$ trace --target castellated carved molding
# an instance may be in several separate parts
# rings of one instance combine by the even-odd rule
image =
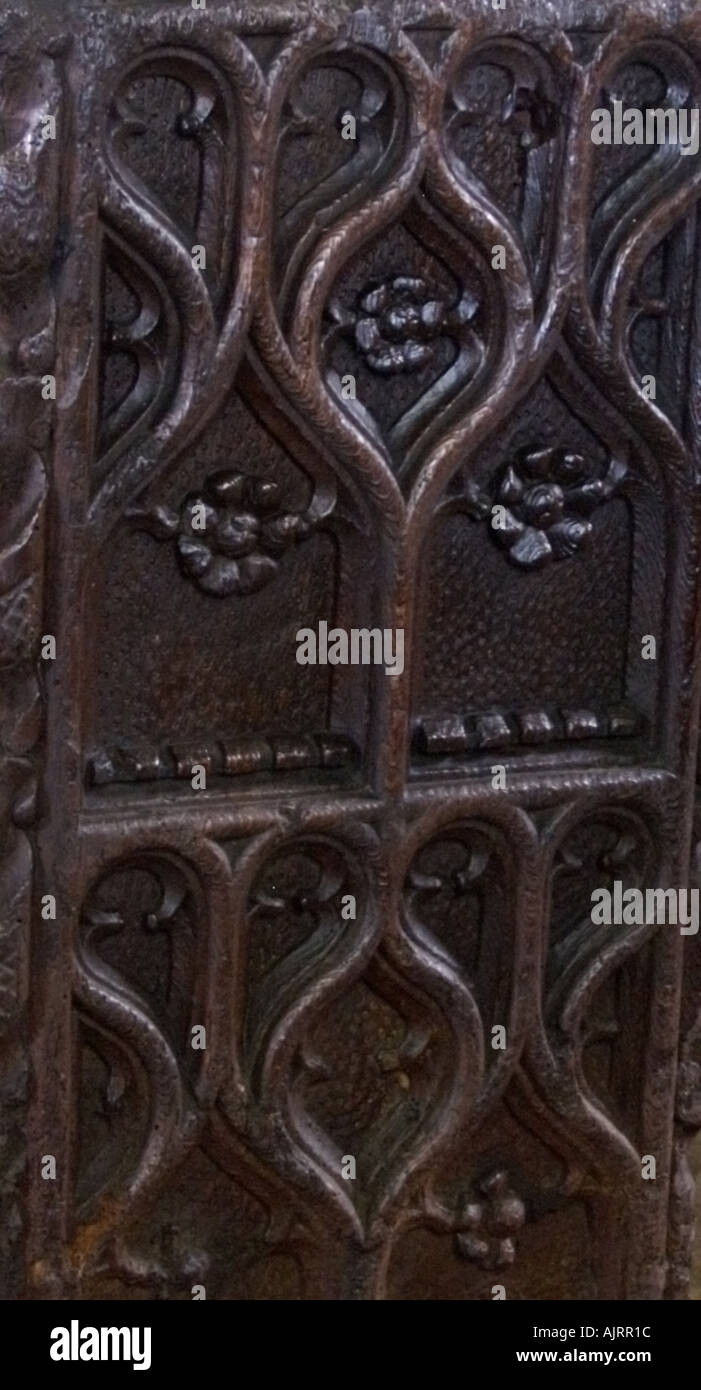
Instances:
[[[700,105],[701,15],[690,5],[510,2],[503,11],[472,0],[258,5],[56,0],[19,14],[0,3],[0,1293],[27,1299],[216,1299],[492,1300],[650,1300],[687,1297],[694,1207],[688,1148],[701,1123],[698,940],[668,923],[595,923],[592,892],[689,886],[698,706],[699,439],[698,162],[679,148],[594,144],[592,110]],[[402,635],[403,662],[342,661],[297,659],[300,631]],[[55,1159],[56,1180],[42,1179],[41,1157]]]

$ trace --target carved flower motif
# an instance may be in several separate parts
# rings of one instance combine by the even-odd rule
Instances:
[[[492,528],[496,537],[507,547],[511,559],[522,566],[533,567],[570,556],[589,540],[593,528],[588,518],[595,508],[613,495],[626,473],[625,464],[612,460],[604,476],[597,476],[594,466],[584,460],[582,455],[558,447],[540,450],[522,450],[516,463],[509,465],[502,476],[495,501],[504,510],[492,514]]]
[[[279,557],[291,545],[306,538],[320,519],[319,512],[298,513],[281,511],[280,490],[276,482],[223,470],[213,474],[207,479],[201,492],[189,494],[177,510],[160,506],[150,511],[135,510],[129,514],[131,520],[159,539],[175,539],[181,568],[203,591],[216,596],[254,593],[275,577]]]
[[[420,370],[432,360],[438,340],[461,328],[473,318],[479,303],[473,295],[465,293],[456,306],[450,306],[441,293],[420,277],[395,276],[364,292],[359,301],[360,312],[355,321],[355,341],[370,367],[379,373],[390,374]]]
[[[507,1173],[498,1169],[480,1183],[479,1191],[483,1200],[472,1200],[467,1203],[460,1214],[460,1229],[455,1238],[459,1254],[487,1270],[512,1265],[516,1253],[514,1235],[525,1225],[526,1213],[524,1203],[510,1187]]]
[[[187,496],[181,506],[177,546],[180,562],[185,573],[208,592],[218,595],[255,592],[265,585],[277,571],[277,559],[288,546],[308,536],[313,524],[305,515],[280,511],[279,503],[280,491],[278,483],[221,470],[208,478],[202,492]]]

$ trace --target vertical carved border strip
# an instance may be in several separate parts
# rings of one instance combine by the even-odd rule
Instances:
[[[44,631],[56,639],[56,660],[44,663],[46,753],[40,779],[35,902],[50,893],[56,900],[56,920],[45,920],[35,909],[32,925],[31,1060],[33,1093],[27,1141],[30,1176],[30,1217],[26,1243],[27,1297],[58,1297],[64,1288],[63,1270],[70,1174],[71,1022],[66,989],[71,943],[78,919],[80,874],[79,819],[81,801],[80,736],[81,687],[80,636],[84,589],[89,580],[84,564],[83,528],[88,496],[87,460],[92,454],[96,392],[97,348],[95,288],[98,283],[97,229],[91,148],[94,114],[85,86],[85,71],[92,71],[99,89],[99,69],[92,47],[93,34],[81,25],[63,59],[63,104],[57,132],[62,161],[60,215],[72,232],[60,262],[60,293],[57,298],[53,457],[48,512]],[[56,1158],[56,1181],[41,1180],[41,1157],[48,1153]]]
[[[8,500],[0,530],[0,1025],[0,1118],[3,1170],[0,1174],[0,1222],[8,1282],[3,1297],[17,1297],[22,1287],[19,1262],[10,1249],[26,1232],[26,1217],[19,1207],[17,1184],[25,1159],[22,1153],[26,1121],[28,969],[37,796],[38,746],[43,732],[40,648],[42,633],[48,456],[53,407],[46,381],[54,372],[55,303],[49,274],[56,255],[60,148],[52,122],[60,123],[62,113],[61,40],[50,42],[17,17],[6,32],[10,51],[3,52],[6,130],[0,161],[0,397],[3,491]]]

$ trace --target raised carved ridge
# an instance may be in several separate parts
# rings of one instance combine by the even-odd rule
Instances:
[[[508,712],[497,710],[447,715],[418,721],[415,732],[415,748],[422,754],[436,757],[490,750],[544,746],[590,739],[633,738],[644,730],[644,721],[631,706],[622,705],[600,712],[589,709],[536,709]]]
[[[357,761],[357,753],[351,741],[342,735],[319,734],[294,738],[273,738],[207,739],[198,744],[139,745],[123,746],[98,752],[88,761],[88,780],[92,785],[99,786],[114,783],[129,783],[192,778],[194,765],[203,766],[208,776],[237,777],[258,773],[285,772],[315,769],[338,769],[352,767]]]

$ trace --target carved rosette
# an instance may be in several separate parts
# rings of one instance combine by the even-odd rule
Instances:
[[[434,345],[443,337],[461,331],[474,315],[478,306],[477,300],[466,293],[455,306],[449,306],[424,278],[398,275],[385,280],[361,294],[354,326],[355,344],[374,371],[385,375],[417,371],[431,363],[434,353]]]
[[[479,1180],[474,1189],[451,1211],[435,1199],[427,1204],[427,1215],[431,1229],[438,1232],[453,1231],[456,1254],[487,1272],[511,1267],[516,1259],[516,1239],[526,1222],[526,1206],[512,1185],[507,1171],[495,1168]]]
[[[282,507],[279,485],[274,481],[221,469],[207,478],[201,492],[187,495],[178,510],[161,506],[151,512],[132,514],[135,522],[151,532],[158,539],[174,539],[181,572],[205,593],[218,597],[255,593],[267,585],[277,574],[279,562],[288,548],[305,540],[319,522],[320,512],[312,507],[306,512],[288,512]]]
[[[627,466],[614,458],[600,476],[594,465],[579,454],[565,449],[548,447],[544,449],[522,449],[515,461],[507,465],[497,480],[493,494],[475,489],[470,493],[468,510],[476,519],[489,518],[493,537],[502,544],[512,562],[524,568],[532,569],[574,555],[591,539],[593,527],[590,517],[597,508],[617,493],[626,477]]]

